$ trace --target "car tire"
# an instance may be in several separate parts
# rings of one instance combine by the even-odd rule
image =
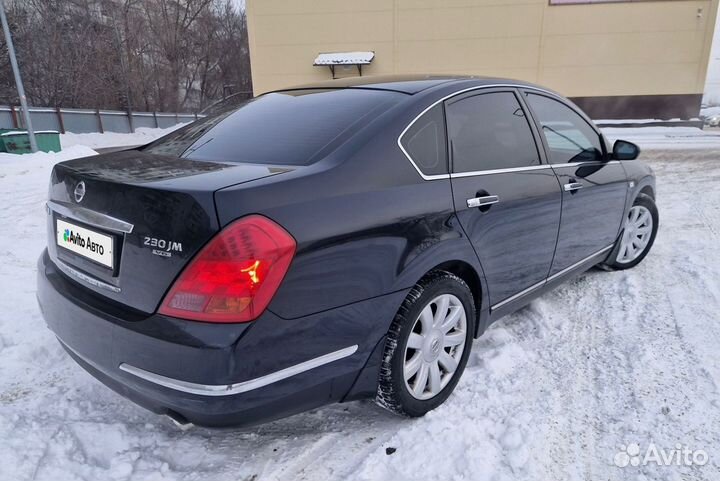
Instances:
[[[620,270],[632,268],[638,264],[646,257],[653,245],[659,225],[659,216],[657,208],[652,197],[641,193],[636,198],[631,208],[625,217],[622,233],[613,250],[610,258],[601,266],[611,270]],[[641,237],[641,234],[648,237]]]
[[[475,303],[470,288],[460,277],[445,271],[433,271],[412,288],[395,317],[388,332],[380,371],[376,401],[381,406],[397,414],[412,417],[422,416],[444,402],[454,389],[465,368],[471,349],[475,331],[476,317]]]

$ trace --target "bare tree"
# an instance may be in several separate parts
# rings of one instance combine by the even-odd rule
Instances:
[[[12,0],[7,3],[9,17],[30,102],[35,105],[74,107],[127,108],[167,111],[198,110],[231,93],[251,90],[250,69],[245,12],[236,9],[230,0]],[[0,69],[0,103],[15,103],[16,99],[8,68]],[[0,67],[8,63],[6,51],[1,44]]]

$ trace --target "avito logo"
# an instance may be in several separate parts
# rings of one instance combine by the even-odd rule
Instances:
[[[75,233],[71,230],[65,229],[63,236],[63,241],[74,244],[79,247],[88,249],[90,251],[102,255],[104,254],[104,248],[101,244],[94,242],[88,235],[86,239],[81,235],[79,233]]]

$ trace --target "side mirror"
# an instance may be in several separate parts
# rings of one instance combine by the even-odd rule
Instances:
[[[640,153],[640,148],[635,144],[627,141],[621,140],[616,140],[613,146],[612,160],[632,160],[637,159]]]

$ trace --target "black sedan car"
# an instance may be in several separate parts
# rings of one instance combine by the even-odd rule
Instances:
[[[637,160],[638,147],[619,140],[612,147],[588,118],[564,97],[540,87],[512,80],[469,77],[370,77],[305,86],[269,93],[186,126],[142,148],[59,163],[52,172],[47,209],[48,248],[39,259],[38,299],[47,323],[69,354],[100,381],[146,408],[182,422],[213,426],[262,422],[330,403],[369,398],[397,413],[417,417],[440,405],[454,389],[466,364],[473,342],[491,323],[563,281],[596,265],[618,270],[635,266],[649,253],[659,224],[652,170]]]

